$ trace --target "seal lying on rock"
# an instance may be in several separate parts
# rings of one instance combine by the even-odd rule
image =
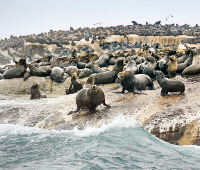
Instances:
[[[118,75],[117,82],[119,82],[121,84],[122,88],[122,93],[126,93],[125,92],[126,89],[128,92],[135,92],[135,90],[144,90],[149,89],[153,90],[154,89],[153,82],[149,76],[144,74],[139,74],[135,75],[130,71],[122,71],[124,72],[119,72]]]
[[[48,76],[47,72],[43,69],[42,68],[38,68],[33,65],[29,64],[28,66],[30,70],[30,74],[33,76],[44,77]]]
[[[78,70],[78,74],[79,78],[83,78],[88,77],[94,72],[90,69],[86,68],[82,69],[80,69]]]
[[[20,62],[16,62],[16,67],[14,68],[12,68],[8,70],[3,73],[3,78],[6,79],[18,78],[22,78],[24,75],[24,74],[26,71],[27,66],[26,65],[26,59],[22,58],[18,61]]]
[[[200,73],[200,66],[199,62],[198,62],[194,64],[189,66],[190,67],[187,67],[183,70],[182,75],[195,75]]]
[[[162,89],[161,92],[161,96],[165,96],[169,93],[167,92],[180,92],[181,94],[184,93],[185,89],[185,86],[183,82],[176,80],[170,80],[166,78],[165,78],[164,74],[160,71],[154,71],[154,72],[156,76],[156,78],[159,84]]]
[[[101,84],[114,83],[116,78],[117,78],[117,74],[122,71],[123,71],[124,64],[124,60],[122,59],[118,59],[117,62],[113,68],[112,71],[103,72],[103,73],[94,74],[90,75],[86,82],[87,84],[91,84],[91,83],[93,79],[93,76],[95,80],[95,84]]]
[[[94,62],[92,66],[91,64],[91,69],[92,69],[94,73],[100,73],[105,72],[105,70],[99,67],[99,65],[95,63]]]
[[[105,96],[103,90],[99,87],[95,85],[90,86],[92,87],[86,88],[85,88],[79,91],[76,97],[76,101],[77,109],[76,111],[72,111],[67,114],[71,114],[77,112],[82,108],[85,107],[89,109],[89,111],[96,111],[96,107],[99,105],[103,104],[103,105],[108,107],[110,106],[105,103]]]
[[[179,73],[182,73],[184,69],[191,65],[193,60],[193,55],[194,55],[192,51],[191,50],[187,50],[186,53],[187,59],[183,62],[185,63],[181,63],[177,65],[177,71],[175,72]]]
[[[64,76],[64,72],[62,68],[58,67],[54,67],[51,72],[51,77],[52,81],[54,81],[58,83],[61,83],[65,81],[67,77],[68,76]]]
[[[46,94],[40,90],[39,89],[39,85],[36,83],[34,83],[31,87],[31,98],[29,99],[34,99],[47,98]]]

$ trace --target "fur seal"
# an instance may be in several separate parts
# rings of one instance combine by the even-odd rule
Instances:
[[[98,64],[94,63],[95,64],[91,65],[91,69],[92,69],[94,73],[100,73],[105,72],[105,70],[101,68],[100,68]]]
[[[22,58],[17,62],[16,63],[16,67],[12,68],[8,70],[3,73],[3,78],[6,79],[18,78],[22,78],[24,75],[24,74],[26,71],[27,66],[26,65],[26,59]]]
[[[137,56],[135,61],[137,65],[143,63],[145,61],[144,57],[138,56]]]
[[[103,67],[108,65],[109,59],[110,58],[108,54],[102,54],[99,58],[99,59],[94,62],[100,66],[98,67]]]
[[[115,65],[117,60],[118,59],[112,58],[110,59],[108,64],[111,65]]]
[[[34,99],[47,98],[46,94],[42,91],[40,90],[39,89],[39,85],[36,83],[34,83],[31,87],[31,98],[29,99]]]
[[[101,84],[114,83],[116,78],[117,78],[117,74],[122,71],[123,71],[124,64],[124,60],[122,59],[118,59],[117,62],[113,68],[112,71],[103,72],[103,73],[94,74],[90,75],[86,82],[87,84],[91,84],[91,83],[94,77],[95,81],[95,84]]]
[[[71,84],[69,88],[70,89],[66,89],[66,94],[69,95],[67,94],[71,94],[75,93],[83,88],[82,84],[78,81],[76,75],[75,75],[71,77]]]
[[[167,67],[166,63],[167,63],[165,59],[163,58],[162,58],[157,61],[156,70],[159,70],[163,72],[163,74],[169,74],[167,72],[167,68],[165,67]]]
[[[44,77],[48,76],[47,72],[43,69],[42,68],[38,68],[31,64],[28,65],[28,66],[30,70],[30,74],[33,76]]]
[[[192,64],[193,58],[193,52],[191,50],[187,50],[186,53],[187,59],[183,62],[185,63],[178,64],[177,67],[177,71],[175,72],[179,73],[182,73],[184,69]]]
[[[175,56],[170,56],[170,60],[167,64],[167,69],[168,75],[173,76],[177,75],[176,74],[177,66],[177,60]]]
[[[144,90],[148,89],[153,90],[154,88],[153,82],[149,76],[144,74],[139,74],[135,75],[130,71],[122,71],[124,72],[119,72],[118,75],[117,82],[121,84],[122,88],[122,93],[125,93],[125,89],[126,90],[129,92],[136,92],[136,90]]]
[[[152,64],[146,63],[148,64],[143,63],[139,65],[138,69],[138,73],[141,74],[145,74],[149,76],[151,78],[155,78],[155,76],[153,72],[156,68],[156,64]]]
[[[65,73],[66,73],[70,76],[72,77],[74,74],[78,75],[78,68],[75,66],[69,66],[65,68]]]
[[[160,71],[156,71],[153,73],[155,73],[157,81],[162,89],[161,92],[161,96],[165,96],[169,93],[167,92],[180,92],[181,94],[184,93],[185,89],[185,86],[183,82],[176,80],[170,80],[166,78],[165,78],[164,74]]]
[[[187,58],[186,55],[183,55],[177,59],[178,63],[178,64],[183,63],[184,63]]]
[[[64,76],[64,72],[62,68],[58,67],[54,67],[51,72],[51,77],[52,81],[54,81],[58,83],[61,83],[65,81],[67,77],[68,76]]]
[[[138,69],[136,64],[134,60],[132,60],[128,62],[125,66],[125,71],[130,71],[134,74],[137,74],[138,73]]]
[[[77,112],[82,108],[85,107],[89,109],[89,111],[96,111],[96,107],[99,105],[103,104],[103,105],[108,107],[110,106],[105,103],[105,95],[102,89],[99,87],[95,85],[90,86],[92,87],[82,89],[77,93],[76,100],[77,109],[74,111],[69,112],[68,114],[71,114]]]
[[[87,63],[82,62],[78,62],[77,64],[77,68],[80,69],[81,69],[85,68],[86,64]]]
[[[182,75],[195,75],[200,73],[200,64],[198,63],[196,63],[192,65],[188,67],[187,67],[183,70]]]
[[[93,70],[92,69],[84,68],[85,69],[80,69],[78,70],[78,74],[79,78],[83,78],[88,77],[93,73]]]

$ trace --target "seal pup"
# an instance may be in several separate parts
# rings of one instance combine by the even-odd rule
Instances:
[[[34,99],[47,98],[46,94],[42,91],[39,89],[39,85],[36,83],[34,83],[31,87],[31,98],[29,99]]]
[[[83,86],[79,81],[78,79],[77,81],[77,77],[78,76],[74,75],[71,77],[71,83],[69,89],[66,89],[66,94],[69,95],[67,94],[71,94],[75,93],[83,88]]]
[[[137,93],[136,90],[147,90],[145,89],[153,90],[154,88],[153,82],[149,76],[145,74],[139,74],[135,75],[130,71],[123,71],[118,73],[118,77],[116,81],[116,82],[121,84],[122,88],[122,89],[121,93],[125,93],[125,90],[129,91],[127,92],[132,92]]]
[[[164,74],[160,71],[154,71],[154,72],[156,76],[157,81],[161,88],[162,88],[161,92],[161,96],[165,96],[169,93],[167,92],[180,92],[180,94],[184,93],[185,89],[185,84],[182,82],[178,80],[170,80],[166,78],[165,78]]]

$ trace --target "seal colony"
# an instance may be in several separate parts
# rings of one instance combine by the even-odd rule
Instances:
[[[199,74],[200,70],[197,59],[200,52],[199,47],[195,48],[187,44],[175,44],[172,46],[165,46],[158,43],[150,44],[141,42],[133,44],[129,38],[131,31],[125,31],[124,27],[116,26],[118,27],[105,28],[101,27],[97,28],[72,29],[64,36],[64,32],[51,32],[51,34],[44,34],[43,42],[37,38],[41,35],[30,36],[28,40],[18,47],[9,48],[1,46],[2,50],[9,50],[9,56],[13,55],[13,60],[16,64],[14,65],[10,64],[0,68],[0,79],[4,79],[23,78],[25,82],[32,77],[44,77],[53,83],[63,84],[68,78],[72,82],[65,88],[64,93],[70,96],[75,93],[76,99],[75,99],[77,110],[69,113],[78,112],[82,114],[80,110],[86,108],[90,113],[96,111],[96,109],[102,113],[101,104],[109,108],[110,104],[112,110],[113,103],[106,104],[105,100],[107,95],[99,85],[110,84],[115,84],[119,83],[122,88],[122,94],[116,94],[126,96],[132,94],[136,97],[142,93],[137,93],[144,90],[153,90],[160,87],[163,100],[171,96],[176,96],[178,91],[182,97],[187,88],[187,87],[182,81],[176,80],[177,76],[182,76]],[[47,97],[39,88],[45,88],[38,82],[33,82],[29,88],[30,89],[31,99],[39,99]],[[113,35],[123,36],[119,32],[120,28],[125,35],[126,39],[118,41],[110,41]],[[137,25],[138,28],[146,27],[150,29],[150,25],[144,26]],[[61,37],[58,39],[50,39],[53,37]],[[155,83],[159,83],[159,87],[155,87]],[[130,30],[136,27],[130,25]],[[116,89],[111,89],[111,92],[116,92]],[[12,37],[9,41],[16,38]],[[32,50],[27,51],[28,47]],[[40,44],[36,44],[39,40]],[[4,44],[3,40],[0,44]],[[157,98],[161,97],[157,94]],[[113,33],[108,34],[109,31]]]

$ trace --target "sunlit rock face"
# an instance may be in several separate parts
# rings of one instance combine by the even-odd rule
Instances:
[[[26,56],[33,56],[37,54],[43,57],[45,54],[46,56],[47,49],[48,51],[48,47],[45,43],[45,46],[44,44],[34,43],[28,43],[23,47],[18,49],[18,52],[25,55]]]
[[[138,43],[142,42],[144,45],[146,42],[150,45],[152,45],[158,43],[163,46],[169,45],[178,44],[183,40],[189,38],[194,38],[190,36],[141,36],[134,34],[130,35],[127,35],[129,42],[135,44],[136,42]],[[126,42],[127,40],[127,38],[124,38],[124,36],[117,35],[113,35],[106,38],[105,42],[112,42],[116,41],[121,42]]]
[[[30,90],[31,86],[35,83],[38,83],[41,90],[49,94],[65,94],[66,87],[67,88],[68,88],[71,82],[70,78],[69,78],[62,83],[58,83],[54,82],[48,77],[39,77],[33,76],[28,79],[29,80],[24,81],[23,78],[18,78],[6,80],[1,80],[0,83],[1,88],[0,89],[0,94],[30,94]]]

